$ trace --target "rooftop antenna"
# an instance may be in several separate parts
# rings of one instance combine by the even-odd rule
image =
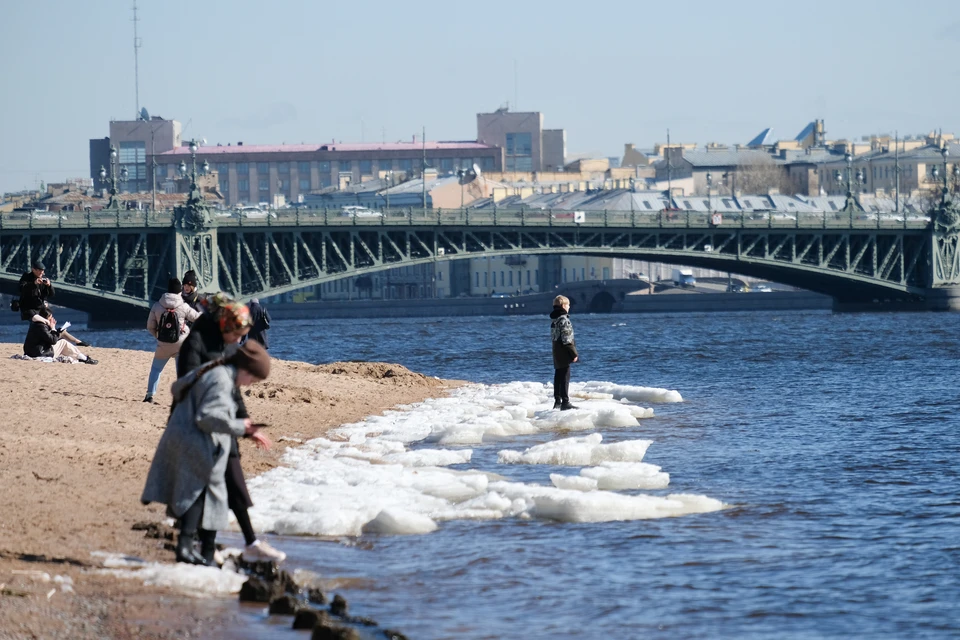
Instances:
[[[518,103],[518,63],[516,59],[514,59],[514,96],[513,107],[514,111],[519,110]]]
[[[133,0],[133,8],[132,6],[133,16],[132,20],[134,27],[134,39],[135,75],[136,112],[138,117],[140,116],[139,97],[139,81],[138,50],[141,46],[142,42],[138,35],[137,23],[139,22],[139,18],[137,16],[137,7],[136,0]]]

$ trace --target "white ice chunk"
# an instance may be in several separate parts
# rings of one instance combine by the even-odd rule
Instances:
[[[398,509],[384,509],[372,520],[364,525],[362,529],[364,533],[394,534],[405,535],[430,533],[437,529],[436,523],[427,516]]]
[[[554,486],[561,489],[581,491],[592,491],[598,489],[598,481],[592,478],[580,476],[568,476],[560,474],[550,474],[550,480]]]
[[[141,580],[145,585],[172,588],[191,595],[206,596],[225,596],[238,593],[248,577],[230,570],[223,570],[213,567],[207,567],[182,563],[171,564],[149,563],[135,569],[105,569],[100,572],[123,578]]]
[[[590,381],[577,385],[571,385],[571,393],[600,394],[608,394],[615,399],[624,399],[634,402],[667,403],[678,403],[683,401],[679,391],[658,388],[654,388],[615,384],[607,382]]]
[[[594,480],[598,489],[612,491],[621,490],[644,489],[648,490],[663,489],[669,485],[669,474],[662,472],[659,466],[646,463],[607,461],[595,467],[586,468],[581,470],[581,476]]]
[[[457,450],[418,449],[413,451],[406,451],[402,453],[392,453],[383,457],[383,462],[400,464],[406,467],[416,467],[445,466],[469,463],[473,452],[469,449]]]
[[[576,466],[593,466],[605,461],[624,461],[637,462],[641,461],[652,441],[646,440],[631,440],[610,444],[601,444],[602,436],[595,433],[587,436],[563,439],[533,446],[522,452],[506,450],[498,452],[498,462],[509,464],[542,464]]]

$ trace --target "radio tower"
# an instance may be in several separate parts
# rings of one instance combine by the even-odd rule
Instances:
[[[139,97],[138,50],[141,46],[141,42],[138,36],[137,24],[139,20],[137,16],[137,7],[136,0],[133,0],[133,8],[132,6],[133,16],[132,20],[134,27],[134,40],[133,44],[134,48],[135,68],[135,75],[136,113],[134,117],[136,121],[140,116]]]

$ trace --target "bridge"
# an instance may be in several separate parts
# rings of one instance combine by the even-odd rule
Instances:
[[[338,210],[285,209],[263,213],[258,219],[216,214],[195,200],[173,211],[128,211],[117,208],[100,211],[33,215],[23,219],[0,218],[0,292],[16,294],[17,281],[34,259],[41,259],[55,283],[57,303],[91,313],[93,323],[138,317],[165,291],[167,279],[193,268],[200,278],[202,291],[223,290],[241,298],[270,296],[333,280],[403,266],[471,257],[522,254],[575,254],[639,259],[722,270],[791,285],[832,296],[835,310],[960,310],[960,208],[947,198],[928,218],[889,219],[848,206],[843,211],[784,215],[773,212],[744,212],[734,216],[692,211],[585,211],[469,209],[456,210],[404,209],[363,216],[345,216]]]

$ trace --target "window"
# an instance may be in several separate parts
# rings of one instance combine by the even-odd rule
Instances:
[[[492,171],[495,167],[495,161],[493,157],[488,156],[482,158],[481,168],[485,171]]]
[[[565,267],[562,272],[562,282],[567,282],[567,270]]]
[[[121,185],[122,190],[133,192],[143,191],[147,190],[146,179],[147,175],[145,142],[133,141],[131,142],[120,142],[118,156],[120,169],[126,169],[128,174],[127,182]]]
[[[483,277],[484,275],[483,281],[484,279],[484,287],[487,287],[488,285],[488,272],[484,272]]]
[[[265,175],[269,173],[269,163],[263,162],[256,163],[256,167],[258,174]]]
[[[526,283],[528,286],[531,285],[531,274],[530,270],[527,270],[526,273]]]
[[[444,172],[449,172],[453,170],[453,158],[441,158],[440,161],[440,170]]]
[[[339,160],[339,172],[352,172],[352,161],[348,160]]]
[[[269,191],[269,178],[259,178],[258,185],[259,191]]]
[[[238,191],[247,192],[249,191],[249,180],[242,178],[237,180]]]
[[[329,174],[331,170],[331,165],[330,161],[319,161],[318,164],[318,169],[321,174],[325,173]]]
[[[442,281],[442,272],[438,271],[436,274],[436,277],[437,281]]]
[[[216,165],[216,169],[221,180],[221,181],[226,180],[229,172],[229,165],[226,163],[219,163]]]
[[[310,188],[310,178],[299,178],[299,191],[308,191]]]
[[[158,180],[166,179],[167,175],[167,165],[157,165],[156,170],[156,176]]]
[[[290,167],[288,162],[281,162],[277,163],[277,167],[278,173],[283,174],[288,174],[290,171]]]
[[[583,281],[585,280],[585,268],[582,267],[581,270],[580,276],[580,280]]]
[[[504,271],[500,271],[500,285],[501,287],[505,286],[505,275]]]
[[[475,287],[479,287],[480,278],[480,274],[481,273],[477,272],[475,274]]]
[[[510,271],[509,274],[509,286],[513,287],[513,271]]]
[[[413,164],[412,159],[400,159],[398,163],[399,170],[408,173],[412,172]]]
[[[372,175],[372,160],[359,160],[359,168],[361,175]]]
[[[249,163],[237,163],[236,168],[238,175],[242,174],[244,175],[249,174]]]
[[[301,161],[297,163],[298,173],[302,175],[310,173],[310,163]]]

